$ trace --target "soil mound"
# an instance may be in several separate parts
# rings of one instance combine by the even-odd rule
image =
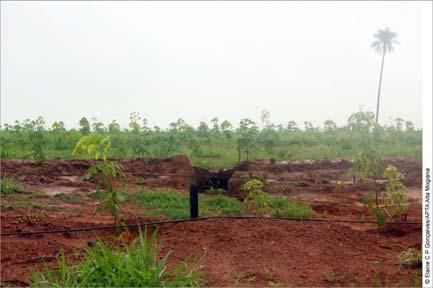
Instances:
[[[1,177],[11,177],[15,178],[24,184],[35,186],[39,185],[66,186],[74,186],[87,188],[94,187],[91,183],[85,182],[79,183],[76,181],[78,177],[82,176],[85,172],[96,161],[87,159],[74,159],[48,160],[42,164],[32,161],[1,159]],[[168,187],[178,189],[188,189],[191,181],[195,181],[194,171],[187,156],[183,155],[172,156],[174,157],[145,159],[140,158],[132,159],[114,159],[123,166],[129,182],[133,183],[138,181],[152,187]]]

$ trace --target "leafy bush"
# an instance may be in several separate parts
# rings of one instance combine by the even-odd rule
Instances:
[[[112,251],[109,246],[101,241],[97,241],[93,247],[88,251],[84,261],[82,263],[72,266],[68,266],[62,252],[59,261],[59,270],[55,271],[49,271],[34,275],[33,286],[42,287],[193,287],[198,286],[198,277],[195,271],[188,268],[186,261],[174,268],[168,269],[167,264],[170,253],[167,253],[160,261],[157,254],[156,235],[155,232],[150,240],[142,234],[136,239],[123,252],[122,250]]]
[[[94,158],[96,160],[101,159],[105,161],[107,158],[107,154],[111,146],[110,136],[92,135],[87,135],[89,136],[84,136],[80,138],[76,144],[72,154],[79,156],[85,156]]]
[[[47,144],[47,143],[44,132],[39,130],[35,130],[37,131],[33,131],[29,134],[29,138],[31,145],[31,149],[32,157],[35,161],[40,162],[44,162],[47,158],[45,148]]]
[[[404,176],[402,173],[398,172],[394,166],[388,165],[383,174],[383,177],[388,180],[385,192],[382,193],[381,197],[378,197],[377,190],[375,197],[370,193],[364,197],[364,206],[368,208],[368,213],[377,217],[379,227],[384,225],[386,218],[392,218],[397,215],[400,219],[405,220],[402,216],[407,212],[407,202],[406,187],[402,183]]]
[[[277,197],[273,197],[262,190],[263,184],[259,179],[253,179],[246,182],[243,186],[243,190],[248,192],[248,194],[244,201],[244,205],[245,209],[254,211],[257,214],[263,216],[289,217],[293,217],[303,219],[310,218],[312,210],[308,205],[296,203],[289,200],[288,198],[281,195]]]
[[[252,179],[243,184],[242,189],[248,193],[246,199],[245,197],[243,204],[246,210],[252,210],[256,213],[262,216],[270,216],[271,204],[271,197],[265,192],[261,189],[265,186],[260,180],[256,179]]]
[[[22,192],[23,191],[23,187],[17,182],[14,179],[10,178],[4,178],[0,179],[0,185],[1,195],[5,195],[18,192]]]
[[[404,178],[403,174],[397,171],[396,167],[392,165],[388,165],[383,174],[384,178],[388,180],[385,193],[384,192],[385,205],[392,205],[386,208],[390,217],[392,217],[396,215],[401,218],[406,213],[408,208],[406,204],[407,204],[407,200],[406,189],[402,182]]]
[[[107,154],[111,146],[110,138],[108,136],[92,135],[84,136],[79,139],[73,152],[76,155],[91,155],[95,158],[98,162],[90,167],[82,178],[88,180],[96,176],[98,190],[101,189],[99,193],[101,204],[97,211],[107,211],[113,216],[115,227],[120,223],[119,215],[123,212],[121,205],[123,199],[119,192],[115,189],[114,185],[118,182],[123,182],[126,177],[122,166],[116,162],[107,160]]]

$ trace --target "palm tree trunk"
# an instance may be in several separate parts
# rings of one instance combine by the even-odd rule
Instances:
[[[382,83],[382,79],[384,63],[385,55],[385,51],[383,51],[383,54],[381,67],[380,78],[378,92],[377,102],[376,119],[376,123],[378,123],[379,112],[380,100],[380,96]]]

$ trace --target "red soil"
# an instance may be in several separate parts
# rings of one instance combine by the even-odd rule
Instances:
[[[351,286],[372,286],[380,283],[385,286],[410,286],[419,285],[420,269],[405,269],[398,266],[398,254],[410,247],[421,248],[421,225],[400,226],[388,225],[379,234],[374,226],[367,224],[341,224],[321,222],[298,222],[266,219],[234,220],[219,219],[163,225],[158,228],[161,255],[172,249],[171,266],[186,258],[195,263],[204,277],[204,284],[211,286]],[[27,191],[46,191],[50,195],[38,196],[30,194],[12,194],[1,198],[10,203],[26,200],[30,203],[48,206],[53,204],[62,209],[55,211],[28,206],[21,209],[1,203],[1,232],[52,230],[71,227],[87,227],[111,225],[113,219],[108,215],[93,215],[98,202],[86,196],[86,191],[95,189],[94,183],[86,182],[80,184],[76,182],[77,177],[82,175],[92,162],[87,160],[51,160],[44,167],[28,161],[1,160],[1,176],[14,177],[24,184]],[[270,180],[266,188],[272,193],[283,193],[296,201],[307,203],[313,208],[313,217],[336,219],[360,219],[363,212],[362,199],[368,192],[368,185],[362,189],[355,185],[349,186],[342,192],[335,193],[330,184],[317,181],[324,177],[334,181],[346,173],[350,163],[346,161],[335,162],[334,161],[290,162],[292,164],[268,164],[264,161],[252,161],[249,167],[254,174],[265,176]],[[59,250],[63,249],[68,261],[78,261],[90,241],[94,241],[96,237],[94,232],[37,235],[24,237],[1,237],[1,285],[17,286],[30,285],[32,271],[38,271],[44,268],[43,261],[51,268],[56,268]],[[177,156],[172,158],[151,160],[145,164],[142,159],[120,160],[126,171],[130,190],[140,186],[177,188],[185,192],[191,180],[176,176],[149,176],[149,174],[193,174],[194,170],[185,156]],[[421,160],[408,158],[388,159],[406,174],[410,202],[408,221],[421,221],[420,199],[421,195]],[[125,207],[128,223],[156,220],[143,217],[143,210],[129,202]],[[72,203],[50,196],[59,192],[85,197],[85,202]],[[291,183],[271,182],[281,177],[297,180],[311,180],[312,185],[299,187]],[[113,232],[98,232],[99,237],[107,241],[114,241]]]
[[[45,187],[76,187],[82,189],[95,189],[95,184],[85,181],[80,183],[76,181],[78,177],[83,175],[85,172],[95,161],[84,159],[49,160],[41,164],[36,163],[32,161],[20,160],[9,160],[1,159],[1,177],[14,177],[25,185],[33,189],[39,186]],[[194,178],[194,171],[187,157],[183,155],[179,155],[167,158],[138,159],[117,159],[116,161],[122,165],[125,171],[127,177],[128,183],[132,184],[142,181],[149,187],[168,187],[176,189],[188,189],[190,183]]]
[[[253,220],[207,220],[163,225],[158,228],[161,256],[172,249],[171,264],[178,263],[186,258],[198,268],[198,272],[204,276],[205,285],[214,286],[241,286],[250,285],[267,286],[278,283],[285,286],[348,286],[354,284],[358,286],[372,286],[378,279],[385,285],[397,285],[412,286],[419,272],[417,269],[401,269],[398,264],[398,254],[409,246],[420,246],[420,227],[412,226],[396,236],[391,228],[382,233],[378,234],[372,226],[366,231],[358,231],[346,226],[332,223],[295,222],[291,221],[263,219]],[[69,261],[80,260],[82,249],[86,247],[89,241],[94,241],[95,237],[92,232],[83,233],[53,234],[25,237],[2,237],[2,282],[9,285],[30,284],[31,271],[42,270],[46,261],[51,269],[56,267],[59,250],[62,249]],[[34,224],[33,229],[47,228],[47,223],[57,223],[55,219],[45,218],[41,222]],[[113,241],[113,235],[108,232],[98,233],[103,239]],[[63,227],[76,224],[65,220],[61,222]],[[91,222],[80,225],[86,227],[95,225]],[[10,220],[7,216],[1,222]]]

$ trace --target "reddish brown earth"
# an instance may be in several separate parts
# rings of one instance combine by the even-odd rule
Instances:
[[[77,178],[85,173],[85,172],[95,161],[84,159],[49,160],[41,164],[25,160],[11,160],[1,159],[1,177],[12,177],[18,180],[31,190],[40,187],[45,189],[63,187],[70,187],[70,191],[74,188],[85,189],[90,190],[95,188],[95,184],[87,181],[82,182],[78,182]],[[179,155],[167,158],[138,159],[118,159],[117,162],[123,166],[129,184],[135,184],[143,182],[149,187],[168,187],[176,189],[188,189],[189,184],[194,177],[194,171],[187,157],[183,155]]]
[[[220,219],[162,225],[158,230],[161,255],[172,249],[171,266],[186,258],[197,266],[204,279],[203,285],[216,286],[356,286],[420,286],[420,268],[409,269],[399,267],[398,254],[410,247],[421,248],[421,225],[387,225],[379,234],[376,227],[369,224],[359,224],[315,222],[300,222],[266,219],[231,220]],[[1,176],[14,177],[22,183],[28,193],[13,194],[2,197],[1,212],[1,232],[34,231],[57,229],[72,227],[87,227],[111,225],[113,219],[108,215],[95,215],[94,211],[98,204],[97,200],[88,197],[88,192],[95,190],[95,184],[90,182],[77,183],[76,179],[93,163],[87,160],[49,160],[44,167],[28,161],[1,160]],[[326,160],[270,164],[265,161],[251,161],[248,166],[250,173],[268,178],[266,189],[272,194],[282,193],[297,201],[312,205],[314,218],[359,220],[363,212],[362,199],[369,191],[369,185],[348,183],[342,192],[334,192],[334,183],[322,183],[322,177],[334,182],[347,173],[351,162]],[[58,253],[62,248],[69,261],[77,261],[82,258],[82,252],[89,242],[95,240],[95,232],[1,237],[1,281],[3,285],[16,286],[30,285],[32,271],[38,271],[44,268],[44,261],[51,269],[57,266]],[[144,163],[142,159],[120,160],[126,171],[130,189],[163,187],[179,189],[186,193],[190,180],[172,174],[190,175],[194,170],[185,156],[177,156],[165,159],[154,159]],[[405,173],[408,187],[409,205],[408,221],[421,221],[421,160],[411,158],[387,159]],[[143,210],[128,202],[125,206],[128,223],[156,220],[143,217]],[[81,201],[75,203],[52,196],[61,192],[81,197]],[[114,242],[113,232],[97,232],[101,239]],[[299,186],[299,180],[308,181],[308,186]],[[46,191],[39,196],[31,191]],[[233,175],[246,173],[235,169]],[[277,179],[293,179],[286,183]]]
[[[335,191],[335,185],[337,181],[343,181],[344,185],[338,192],[344,192],[363,191],[371,189],[371,183],[363,183],[349,175],[349,170],[353,164],[348,160],[340,159],[334,160],[326,160],[282,161],[277,161],[273,163],[269,161],[259,160],[253,160],[249,161],[247,171],[242,171],[242,169],[235,169],[233,174],[234,190],[237,190],[236,178],[248,175],[260,176],[268,181],[266,187],[268,192],[276,194],[287,194],[293,192],[303,193],[308,192],[331,192]],[[392,164],[401,172],[405,175],[403,183],[407,186],[422,187],[422,163],[420,159],[411,157],[385,158],[384,165]],[[384,180],[377,181],[384,187],[385,185]]]
[[[420,227],[414,226],[404,228],[387,229],[379,235],[372,226],[366,231],[359,231],[346,226],[332,223],[314,223],[264,219],[252,220],[209,220],[163,225],[158,228],[161,256],[172,250],[171,263],[178,263],[186,258],[204,278],[204,286],[269,286],[273,284],[288,286],[371,286],[379,281],[386,286],[413,286],[419,278],[419,269],[404,269],[399,267],[398,260],[399,252],[411,247],[420,248]],[[56,268],[59,249],[63,250],[70,262],[81,259],[81,253],[89,241],[94,241],[95,237],[92,233],[54,234],[24,237],[2,237],[2,283],[12,285],[23,285],[30,284],[31,271],[37,271],[44,268],[43,261],[51,268]],[[34,224],[33,229],[44,229],[48,223],[57,223],[56,219],[45,218]],[[97,233],[103,239],[113,241],[114,237],[109,232]],[[77,224],[64,220],[61,227]],[[95,224],[90,222],[80,226],[88,227]],[[8,215],[2,221],[8,221]],[[55,225],[51,224],[49,228],[53,229]],[[397,229],[400,233],[396,236]]]

